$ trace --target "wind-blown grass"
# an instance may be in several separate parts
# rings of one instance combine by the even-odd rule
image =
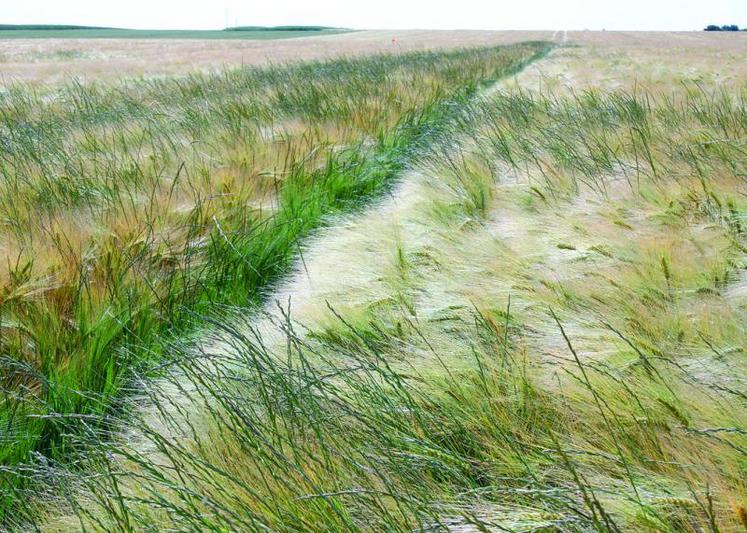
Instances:
[[[7,471],[28,481],[16,498],[9,524],[55,530],[335,531],[388,530],[736,531],[747,526],[744,477],[747,448],[745,365],[747,170],[747,99],[744,91],[685,83],[670,93],[644,91],[498,91],[473,100],[422,82],[436,92],[431,105],[412,94],[418,112],[374,121],[387,106],[371,98],[331,107],[323,90],[264,94],[294,116],[259,124],[256,138],[268,142],[308,124],[334,132],[334,144],[314,152],[315,141],[289,158],[302,164],[247,193],[232,215],[208,220],[207,268],[182,298],[191,304],[168,309],[185,324],[202,326],[197,338],[157,336],[150,367],[129,363],[136,385],[107,420],[110,434],[83,418],[64,442],[84,450],[72,465],[37,456]],[[411,167],[392,199],[324,229],[306,245],[296,238],[390,183],[405,166]],[[295,275],[275,295],[278,306],[246,307],[246,296],[295,262]],[[250,201],[263,213],[248,221],[240,216]],[[371,80],[408,80],[372,71]],[[412,93],[392,86],[392,99]],[[196,149],[198,163],[211,151]]]
[[[135,372],[160,361],[170,349],[166,339],[187,333],[200,315],[220,304],[253,305],[261,301],[262,291],[289,267],[302,239],[332,214],[357,208],[367,197],[385,190],[422,142],[439,131],[453,111],[480,85],[511,72],[547,51],[547,45],[537,44],[444,53],[420,53],[262,69],[243,69],[217,74],[106,85],[71,85],[53,92],[19,84],[0,96],[0,213],[3,237],[0,308],[4,398],[0,411],[4,432],[0,458],[4,465],[24,464],[37,452],[53,460],[71,456],[81,431],[106,428]],[[27,496],[22,467],[3,471],[4,505],[14,509]]]
[[[174,371],[163,381],[145,389],[148,400],[126,435],[100,444],[99,455],[89,455],[88,476],[71,475],[39,463],[31,471],[62,483],[68,491],[56,494],[59,507],[71,510],[68,519],[51,518],[46,524],[65,528],[77,524],[107,530],[434,530],[450,528],[586,531],[731,531],[747,525],[744,497],[745,440],[744,331],[745,189],[745,99],[738,95],[699,90],[678,96],[594,92],[565,97],[549,94],[499,93],[465,110],[462,120],[441,131],[401,207],[375,212],[339,231],[354,232],[342,248],[321,249],[341,265],[330,273],[324,256],[307,256],[299,269],[307,272],[314,302],[293,301],[261,320],[208,317],[214,333],[197,344],[172,345]],[[53,493],[43,506],[26,509],[32,517],[51,511]],[[343,261],[353,261],[357,269],[343,270]]]

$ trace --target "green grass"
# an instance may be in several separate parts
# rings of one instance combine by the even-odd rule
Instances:
[[[53,25],[0,25],[0,39],[43,39],[47,38],[62,39],[198,39],[255,40],[278,39],[345,33],[352,30],[312,26],[245,27],[227,28],[223,30],[144,30],[117,28]]]
[[[265,291],[290,267],[302,240],[334,214],[355,209],[367,199],[386,190],[427,140],[437,133],[480,85],[516,70],[548,51],[543,43],[441,53],[419,53],[305,64],[281,68],[247,69],[159,80],[69,86],[46,94],[31,86],[13,86],[0,100],[1,141],[5,147],[0,163],[1,213],[7,248],[1,300],[4,395],[0,413],[3,429],[2,464],[11,468],[2,474],[4,509],[17,509],[41,486],[25,475],[26,465],[39,454],[56,461],[75,459],[88,448],[77,443],[81,434],[93,430],[105,438],[113,416],[123,412],[128,395],[143,393],[133,376],[161,362],[170,352],[171,338],[186,335],[201,322],[198,316],[222,305],[257,305]]]
[[[337,28],[325,26],[302,26],[286,25],[284,26],[272,26],[268,27],[258,26],[244,26],[228,27],[223,31],[294,31],[319,32],[333,30],[339,30],[342,28]]]

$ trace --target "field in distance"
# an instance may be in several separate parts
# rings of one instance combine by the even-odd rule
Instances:
[[[168,39],[126,38],[6,39],[7,32],[0,31],[0,84],[4,85],[14,80],[49,83],[64,83],[72,78],[106,80],[122,77],[157,76],[202,71],[214,71],[227,67],[246,65],[275,65],[298,61],[335,58],[342,56],[357,57],[373,53],[388,52],[400,52],[509,44],[534,40],[550,40],[554,33],[550,31],[520,32],[474,31],[433,31],[427,30],[330,32],[304,32],[300,37],[291,32],[295,38],[232,39],[175,37]],[[273,36],[276,32],[262,32],[262,37]],[[214,32],[222,34],[254,32]]]
[[[712,32],[603,32],[577,31],[375,30],[342,32],[338,30],[306,31],[283,31],[280,39],[276,31],[171,32],[170,38],[147,38],[144,32],[131,34],[131,38],[103,38],[89,39],[68,37],[51,39],[19,38],[23,32],[0,30],[0,85],[6,85],[14,80],[59,84],[74,78],[82,80],[110,80],[122,77],[157,76],[216,70],[231,66],[281,64],[297,61],[359,56],[385,52],[399,53],[411,51],[500,45],[539,40],[581,45],[577,52],[593,50],[603,61],[606,54],[619,55],[626,52],[634,60],[658,60],[662,51],[669,50],[673,57],[710,59],[715,52],[726,58],[743,52],[747,34],[729,35]],[[223,37],[234,33],[242,35],[241,39]],[[222,38],[210,38],[209,33],[217,34]],[[123,30],[85,30],[90,32]],[[12,33],[16,38],[6,37]]]
[[[0,39],[194,39],[257,40],[280,39],[323,34],[332,34],[350,31],[345,29],[317,26],[285,26],[269,27],[253,26],[228,28],[220,30],[152,30],[81,26],[51,25],[0,25]]]

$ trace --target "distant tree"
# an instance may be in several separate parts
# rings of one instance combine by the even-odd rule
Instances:
[[[739,25],[724,25],[720,26],[716,25],[708,25],[703,31],[740,31]]]

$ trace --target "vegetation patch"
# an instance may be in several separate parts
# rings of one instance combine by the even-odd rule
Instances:
[[[7,94],[6,165],[8,236],[25,243],[34,254],[10,254],[4,321],[10,424],[29,424],[37,438],[26,454],[5,468],[8,527],[56,530],[333,531],[739,531],[745,527],[747,292],[747,88],[738,83],[692,82],[692,67],[626,91],[616,63],[593,73],[599,87],[587,90],[552,79],[531,90],[508,81],[482,93],[479,85],[516,69],[548,50],[539,43],[497,49],[391,56],[114,86],[95,85],[36,95],[21,87]],[[565,70],[564,60],[583,50],[559,51],[536,71]],[[652,80],[663,62],[636,63],[642,78]],[[567,73],[583,79],[586,63]]]
[[[0,303],[5,393],[0,413],[5,431],[1,452],[4,465],[23,465],[39,453],[54,460],[76,456],[80,432],[116,427],[111,416],[121,412],[128,394],[142,392],[134,373],[160,374],[173,335],[183,335],[201,323],[199,315],[212,313],[220,305],[256,305],[296,258],[303,239],[333,215],[353,210],[386,189],[480,85],[515,71],[547,51],[547,44],[532,43],[515,46],[441,53],[420,53],[306,64],[283,68],[243,69],[216,74],[108,85],[72,85],[49,93],[21,85],[11,87],[0,102],[0,140],[4,148],[0,162],[5,265]],[[14,508],[27,500],[25,466],[3,471],[4,508]],[[269,128],[279,135],[263,135]]]
[[[317,34],[332,34],[353,31],[346,29],[320,26],[283,26],[269,27],[257,26],[231,27],[220,30],[141,30],[121,28],[67,25],[38,25],[30,24],[14,25],[0,24],[0,39],[43,39],[47,38],[64,39],[248,39],[253,40],[290,38],[307,36]]]
[[[213,318],[210,339],[173,346],[175,372],[145,391],[153,406],[133,423],[130,438],[113,440],[88,457],[100,475],[74,478],[59,506],[73,511],[51,524],[99,524],[104,529],[414,530],[455,528],[586,531],[733,531],[743,526],[743,473],[746,442],[744,398],[745,299],[737,293],[745,263],[745,235],[735,220],[744,219],[744,97],[694,91],[669,95],[614,92],[565,95],[503,91],[462,106],[448,128],[439,129],[400,192],[407,197],[347,220],[299,264],[290,300],[254,319]],[[460,210],[448,217],[436,206],[463,205],[465,176],[477,175],[490,198],[480,216]],[[521,201],[533,187],[540,193],[529,210]],[[39,466],[36,470],[58,480],[67,474]],[[335,245],[338,232],[346,234],[345,246]]]

